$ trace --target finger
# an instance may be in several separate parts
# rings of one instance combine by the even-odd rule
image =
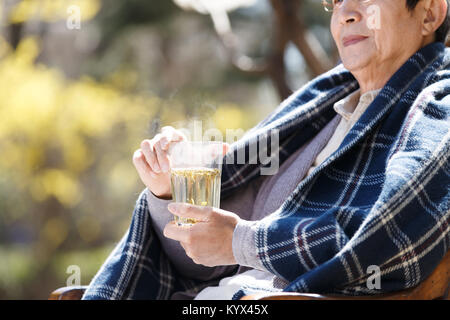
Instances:
[[[168,150],[170,146],[170,144],[174,142],[183,141],[188,140],[182,132],[177,130],[172,127],[168,126],[161,128],[162,135],[163,134],[164,135],[161,139],[161,149],[164,150]]]
[[[163,231],[164,236],[171,239],[181,242],[185,243],[189,243],[190,239],[190,228],[188,227],[180,227],[176,225],[174,221],[170,221],[165,227]]]
[[[141,148],[147,162],[152,169],[155,173],[160,173],[161,171],[160,167],[158,163],[157,157],[155,153],[153,145],[153,141],[146,139],[141,144]]]
[[[170,131],[168,130],[173,130],[175,129],[171,126],[164,126],[161,128],[161,132]]]
[[[230,146],[228,143],[224,142],[223,142],[221,146],[213,145],[210,146],[210,151],[212,159],[217,159],[215,158],[219,157],[223,158],[229,150]]]
[[[224,144],[223,142],[223,155],[225,155],[228,151],[230,149],[230,145],[229,144],[225,142]]]
[[[168,126],[161,128],[161,130],[162,136],[160,140],[161,148],[163,150],[167,150],[171,141],[174,139],[174,130],[172,127]]]
[[[177,138],[182,138],[187,140],[187,138],[183,131],[175,128],[171,126],[165,126],[161,128],[161,132],[163,133],[167,133],[170,132],[173,136],[174,138],[179,139]]]
[[[163,173],[164,172],[168,172],[170,168],[169,163],[168,157],[166,151],[164,151],[161,149],[161,145],[159,141],[154,144],[154,148],[156,151],[156,153],[159,165]]]
[[[177,202],[173,202],[168,204],[168,210],[175,215],[186,218],[192,218],[198,221],[206,221],[209,219],[213,209],[209,206],[199,206],[186,203]]]
[[[143,153],[141,149],[137,149],[133,155],[133,162],[135,166],[138,171],[143,177],[146,181],[149,175],[150,177],[155,179],[156,175],[148,164]]]

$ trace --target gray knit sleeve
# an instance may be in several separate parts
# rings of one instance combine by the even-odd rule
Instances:
[[[192,278],[206,281],[211,279],[231,273],[237,266],[229,266],[207,267],[196,264],[188,257],[179,242],[165,237],[163,231],[166,225],[173,219],[173,215],[167,208],[168,204],[173,200],[160,199],[147,189],[146,189],[150,215],[153,223],[153,227],[158,237],[165,252],[178,271],[185,276]],[[258,179],[252,183],[244,186],[221,202],[220,208],[234,213],[241,217],[244,221],[252,219],[253,206],[261,184],[264,180]]]
[[[236,261],[239,265],[253,268],[264,271],[268,271],[263,265],[261,261],[257,256],[256,237],[256,227],[257,221],[251,221],[241,220],[236,226],[233,235],[232,245],[233,253]]]
[[[228,266],[208,267],[194,263],[191,258],[188,257],[179,242],[164,236],[163,231],[168,222],[173,221],[173,215],[167,208],[168,204],[173,201],[159,198],[147,189],[147,197],[149,212],[153,223],[153,227],[166,255],[180,274],[189,278],[198,280],[207,281],[230,273],[234,270],[235,266]]]

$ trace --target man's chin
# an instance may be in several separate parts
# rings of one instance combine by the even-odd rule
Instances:
[[[357,72],[366,68],[370,63],[370,59],[366,59],[362,60],[361,57],[356,58],[356,57],[352,59],[351,58],[343,59],[342,62],[345,68],[351,72]]]

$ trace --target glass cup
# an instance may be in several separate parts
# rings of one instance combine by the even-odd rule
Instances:
[[[203,206],[220,207],[221,177],[221,173],[223,157],[223,142],[209,141],[205,142],[199,141],[183,141],[172,145],[169,149],[168,153],[170,164],[171,189],[173,201],[193,204]],[[174,220],[178,226],[189,226],[196,222],[195,219],[174,216]]]

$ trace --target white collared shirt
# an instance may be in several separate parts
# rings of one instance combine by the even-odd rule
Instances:
[[[335,151],[336,151],[350,130],[373,101],[381,89],[374,90],[367,92],[360,96],[360,89],[359,89],[334,104],[333,109],[342,117],[334,133],[329,141],[318,155],[308,171],[308,175]]]

